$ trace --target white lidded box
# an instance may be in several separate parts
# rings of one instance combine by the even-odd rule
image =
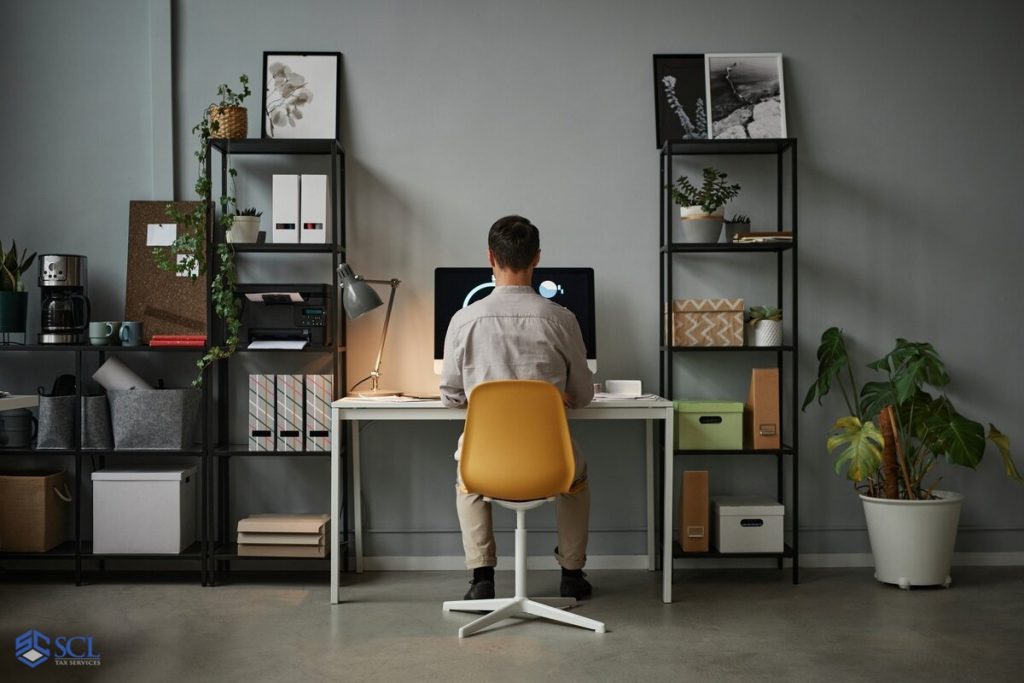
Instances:
[[[101,470],[93,473],[93,552],[99,554],[179,554],[196,541],[196,466],[184,468],[154,468],[127,470]]]
[[[713,499],[712,503],[715,546],[721,553],[781,553],[784,549],[783,529],[784,513],[784,506],[771,498],[761,497],[721,496]]]

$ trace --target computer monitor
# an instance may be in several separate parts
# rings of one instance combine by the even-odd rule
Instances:
[[[561,268],[541,267],[534,270],[532,284],[539,294],[567,308],[574,313],[579,323],[587,353],[588,365],[592,372],[596,372],[596,329],[594,309],[594,272],[592,268]],[[436,374],[441,374],[445,337],[451,318],[460,309],[487,296],[493,291],[494,281],[491,269],[484,267],[469,268],[435,268],[434,342],[434,368]]]

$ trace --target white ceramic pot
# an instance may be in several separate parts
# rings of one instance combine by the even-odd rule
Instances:
[[[774,320],[761,320],[752,324],[752,345],[761,347],[782,346],[782,322]]]
[[[723,212],[708,214],[699,205],[689,207],[680,207],[680,214],[681,220],[679,229],[673,237],[673,241],[677,242],[700,243],[718,243],[721,237],[724,220]]]
[[[257,243],[261,217],[257,216],[233,216],[232,223],[230,228],[226,234],[226,241],[233,243]]]
[[[941,585],[948,587],[951,583],[950,571],[963,495],[946,491],[935,491],[936,500],[894,500],[861,496],[876,570],[875,577],[880,582],[895,584],[904,589],[914,586]]]

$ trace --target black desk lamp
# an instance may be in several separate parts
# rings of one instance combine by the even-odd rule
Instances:
[[[343,305],[349,319],[355,319],[382,305],[382,301],[378,294],[368,285],[372,284],[387,284],[391,287],[387,310],[380,342],[380,346],[374,367],[370,375],[353,385],[352,390],[369,379],[371,382],[371,390],[359,394],[366,396],[377,396],[400,395],[402,392],[379,389],[380,367],[396,290],[400,283],[399,279],[381,280],[368,280],[354,273],[348,263],[343,263],[337,268],[343,293]]]

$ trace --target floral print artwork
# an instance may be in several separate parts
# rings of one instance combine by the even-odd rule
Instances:
[[[269,123],[269,134],[273,138],[275,129],[285,125],[295,127],[296,121],[303,118],[303,107],[313,100],[313,94],[305,77],[295,71],[289,66],[280,62],[274,62],[269,65],[266,99],[266,112]]]

